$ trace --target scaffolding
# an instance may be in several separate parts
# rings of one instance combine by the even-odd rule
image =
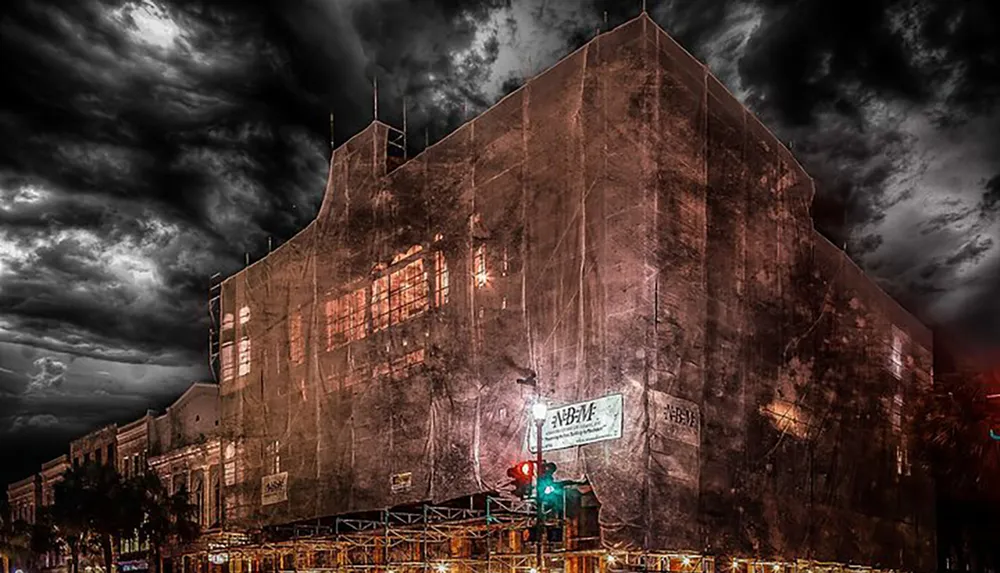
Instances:
[[[222,278],[221,274],[217,273],[210,278],[208,311],[210,319],[209,336],[208,344],[209,346],[209,366],[215,383],[219,383],[220,367],[220,340],[221,318],[221,290]]]
[[[469,507],[425,505],[267,528],[251,534],[220,533],[204,537],[198,544],[176,554],[185,558],[179,573],[210,570],[207,565],[223,566],[228,573],[336,573],[359,572],[385,573],[527,573],[536,570],[533,533],[535,514],[535,501],[487,496],[481,499],[470,498]],[[546,511],[547,533],[542,540],[545,549],[542,570],[572,573],[672,572],[685,573],[714,573],[714,560],[692,552],[664,553],[617,551],[601,547],[599,536],[581,536],[579,525],[563,503],[561,511]]]

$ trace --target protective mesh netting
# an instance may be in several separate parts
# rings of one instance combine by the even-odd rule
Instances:
[[[906,377],[927,378],[929,334],[867,281],[845,256],[815,234],[809,215],[813,183],[784,148],[695,60],[644,16],[597,38],[480,116],[398,168],[387,169],[386,145],[393,129],[376,122],[334,151],[324,202],[316,221],[279,249],[223,283],[222,408],[226,516],[233,525],[271,524],[502,489],[508,466],[528,455],[525,440],[531,393],[513,381],[528,369],[537,371],[546,398],[557,405],[621,393],[624,397],[624,437],[550,453],[562,478],[589,479],[601,503],[602,536],[607,545],[822,558],[921,567],[929,560],[925,514],[903,499],[927,484],[914,476],[903,493],[891,452],[900,439],[884,416],[857,413],[895,393],[882,368],[884,339],[894,323],[907,337]],[[876,473],[879,491],[870,493],[868,483]]]

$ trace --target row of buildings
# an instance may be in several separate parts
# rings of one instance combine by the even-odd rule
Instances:
[[[62,465],[87,457],[113,459],[125,473],[145,460],[194,495],[206,528],[224,524],[186,557],[182,569],[221,567],[235,571],[526,572],[532,568],[580,573],[643,571],[783,573],[873,569],[926,572],[935,568],[933,482],[912,459],[914,400],[932,384],[932,333],[883,292],[812,226],[813,181],[786,148],[699,63],[645,14],[596,38],[413,159],[393,155],[405,135],[378,120],[333,151],[324,199],[317,218],[290,241],[218,285],[212,342],[218,386],[196,385],[168,414],[97,432],[9,493],[28,516]],[[574,481],[539,564],[522,536],[530,513],[503,494],[508,467],[529,456],[530,405],[536,391],[552,405],[583,405],[571,416],[557,407],[545,422],[546,458],[558,464],[557,477]],[[538,375],[536,389],[514,382],[530,371]]]
[[[219,432],[218,387],[215,383],[193,383],[172,405],[159,415],[151,411],[135,421],[122,425],[108,425],[70,442],[68,452],[42,465],[39,472],[6,487],[12,519],[34,523],[40,508],[54,504],[54,488],[70,467],[90,463],[113,464],[124,477],[135,475],[146,467],[156,471],[172,493],[184,488],[189,492],[193,504],[198,508],[196,518],[203,530],[210,532],[220,527],[219,494]],[[118,549],[118,565],[123,572],[150,569],[144,550],[134,541],[126,539]],[[45,556],[41,565],[50,570],[66,570],[66,555],[55,553]],[[98,555],[84,560],[82,571],[87,567],[103,569],[103,563]]]

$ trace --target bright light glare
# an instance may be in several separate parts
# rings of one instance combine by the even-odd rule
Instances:
[[[612,564],[616,562],[616,557],[613,555],[609,554],[606,558],[607,562]]]
[[[547,495],[552,494],[555,490],[554,486],[549,485],[544,488],[544,489],[543,493]]]
[[[689,557],[684,557],[682,560],[683,565],[685,566],[689,566],[691,561]]]
[[[448,569],[447,565],[443,563],[442,563],[437,566],[437,571],[440,573],[446,573]]]
[[[547,405],[542,401],[540,400],[532,405],[532,412],[533,418],[537,421],[544,421],[546,417],[547,413]]]

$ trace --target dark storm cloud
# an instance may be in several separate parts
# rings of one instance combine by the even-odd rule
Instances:
[[[481,24],[502,2],[309,2],[288,8],[280,3],[217,4],[194,2],[167,4],[92,1],[66,4],[12,3],[3,25],[3,65],[9,81],[0,121],[7,135],[0,143],[0,227],[9,246],[0,253],[0,338],[83,355],[174,364],[197,359],[203,349],[206,323],[203,307],[209,274],[236,271],[245,251],[260,255],[270,235],[279,242],[298,231],[316,212],[325,181],[327,113],[337,110],[337,138],[342,141],[372,120],[372,77],[381,78],[381,115],[397,124],[404,95],[418,131],[443,107],[446,119],[430,131],[439,136],[462,120],[462,107],[485,107],[489,102],[480,89],[497,49],[496,39],[476,36]]]
[[[990,179],[984,186],[984,190],[980,204],[981,213],[985,216],[991,216],[996,214],[1000,209],[1000,173]]]

